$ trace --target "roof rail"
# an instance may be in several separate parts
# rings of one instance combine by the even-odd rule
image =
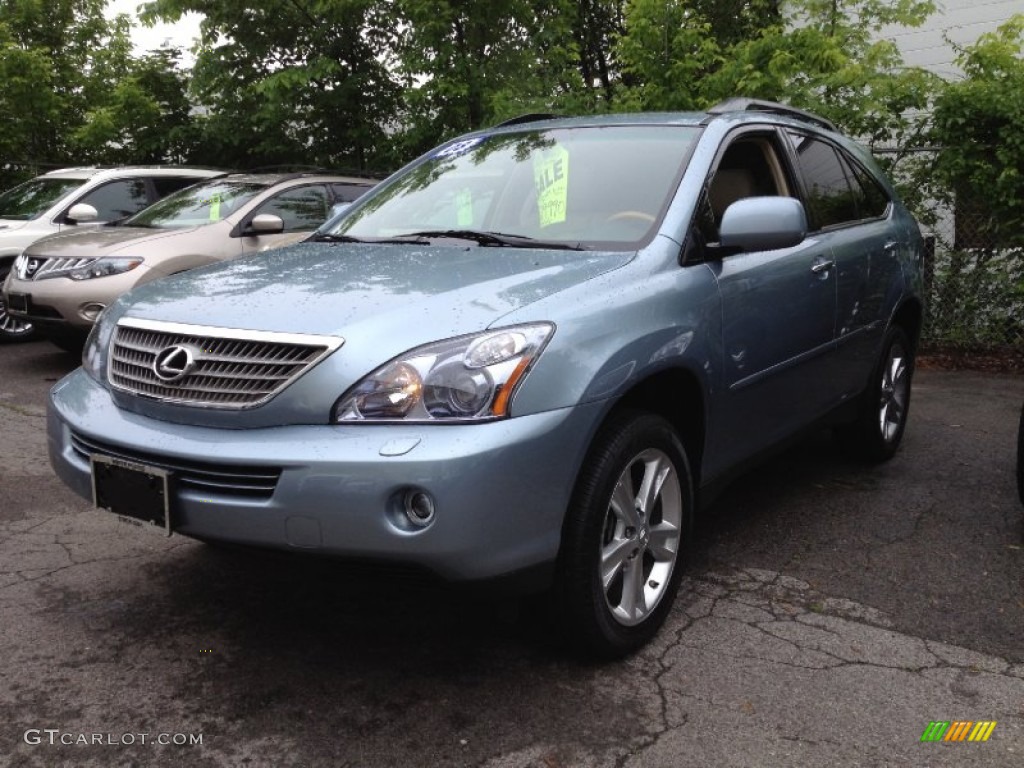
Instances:
[[[738,97],[723,100],[706,111],[710,114],[717,115],[730,112],[745,111],[761,111],[790,117],[813,124],[831,131],[838,131],[834,123],[816,114],[787,105],[775,102],[742,97]]]
[[[292,164],[279,164],[275,165],[259,166],[238,171],[234,173],[249,174],[282,174],[282,180],[314,175],[322,175],[343,176],[375,181],[386,176],[391,172],[374,172],[370,170],[356,170],[329,168],[319,166]]]
[[[557,119],[559,115],[551,113],[527,113],[506,120],[494,126],[496,128],[507,127],[529,122]]]

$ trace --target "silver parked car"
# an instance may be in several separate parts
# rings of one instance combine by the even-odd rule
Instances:
[[[316,173],[230,174],[182,190],[114,225],[46,236],[29,246],[17,259],[3,292],[9,315],[37,324],[40,332],[63,347],[80,349],[96,317],[116,298],[135,286],[195,267],[276,248],[305,239],[328,219],[334,206],[351,203],[376,183],[370,179]]]
[[[172,192],[202,180],[221,175],[223,171],[172,166],[126,166],[115,168],[81,167],[52,171],[0,193],[0,287],[2,287],[15,259],[23,250],[42,237],[59,232],[75,231],[84,225],[115,221],[131,215]],[[31,323],[8,314],[0,296],[0,343],[25,340],[34,335]]]
[[[628,652],[652,637],[672,607],[697,507],[752,460],[814,424],[833,424],[848,451],[873,462],[894,455],[906,425],[920,319],[920,231],[867,152],[812,115],[771,104],[738,100],[704,113],[605,116],[512,123],[459,138],[428,153],[365,196],[309,242],[142,286],[114,303],[91,333],[81,368],[53,387],[49,412],[49,443],[54,469],[71,488],[127,521],[186,536],[418,566],[455,581],[519,577],[554,601],[559,622],[576,645],[607,657]]]

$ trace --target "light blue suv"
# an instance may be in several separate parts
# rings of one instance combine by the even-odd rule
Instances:
[[[52,464],[69,487],[127,521],[202,539],[293,549],[423,568],[455,581],[517,577],[545,591],[572,643],[607,657],[629,652],[653,636],[669,611],[680,580],[695,510],[740,470],[774,447],[815,425],[832,424],[851,453],[875,462],[894,455],[905,427],[921,315],[919,229],[867,152],[812,115],[770,103],[735,100],[703,113],[529,119],[460,137],[419,158],[346,210],[305,243],[138,287],[106,311],[88,341],[82,367],[53,387],[48,428]]]

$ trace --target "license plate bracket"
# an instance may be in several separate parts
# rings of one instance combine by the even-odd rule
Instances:
[[[103,455],[93,454],[90,458],[94,506],[112,512],[125,522],[141,526],[152,526],[170,536],[172,532],[171,493],[174,473],[163,469]]]
[[[8,294],[7,309],[14,312],[28,314],[30,305],[30,296],[25,294],[11,293]]]

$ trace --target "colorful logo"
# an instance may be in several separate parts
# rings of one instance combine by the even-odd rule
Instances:
[[[997,723],[996,721],[933,721],[928,724],[920,739],[921,742],[960,742],[964,741],[979,742],[988,741]]]

